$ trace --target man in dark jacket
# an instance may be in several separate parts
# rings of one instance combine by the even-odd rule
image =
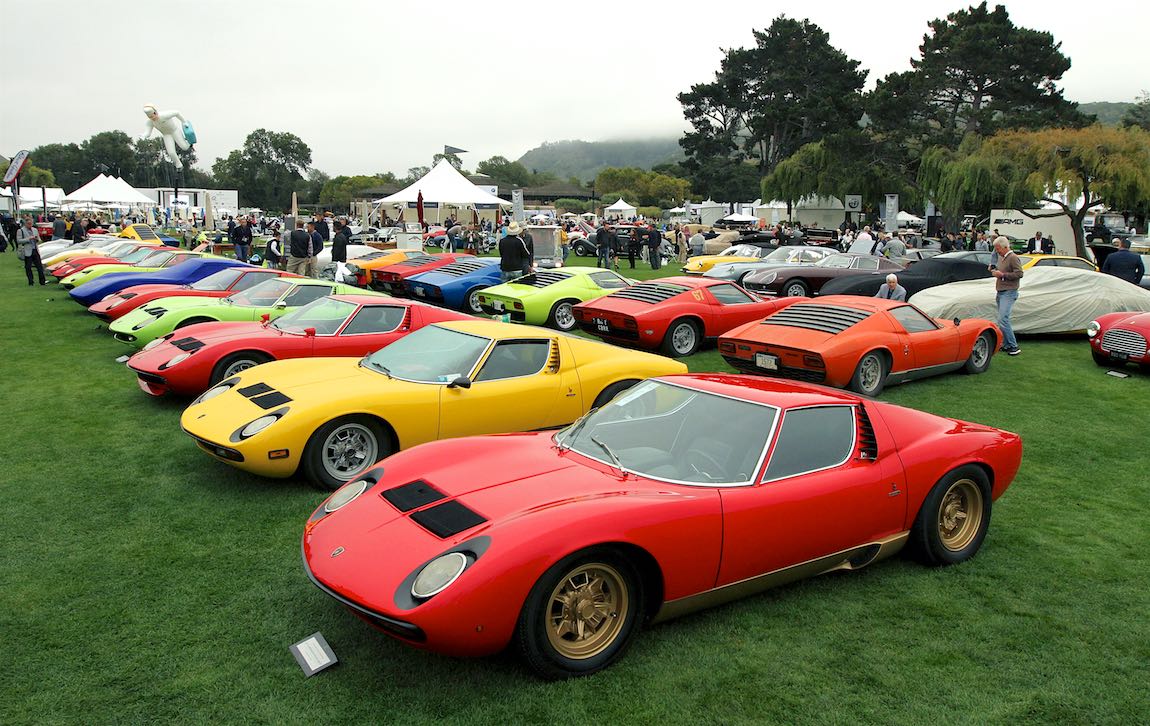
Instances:
[[[52,238],[53,240],[64,239],[66,238],[68,228],[66,220],[61,216],[57,216],[53,221],[53,229]]]
[[[653,224],[647,232],[647,241],[649,261],[653,270],[659,270],[661,267],[661,249],[663,237]]]
[[[292,231],[289,237],[289,259],[287,269],[289,273],[309,276],[313,274],[316,266],[315,257],[318,252],[317,245],[310,231],[304,230],[304,224],[301,220],[296,222],[296,229]],[[309,222],[308,227],[314,227],[313,223]]]
[[[346,250],[350,235],[344,222],[340,221],[335,221],[335,227],[336,233],[332,240],[332,262],[347,262],[347,250]]]
[[[595,235],[595,239],[597,254],[597,267],[610,268],[612,247],[611,232],[605,223],[602,223],[596,231]]]
[[[525,274],[523,270],[525,266],[529,269],[531,258],[520,236],[522,229],[517,221],[513,221],[508,225],[506,234],[499,242],[498,247],[500,258],[501,281],[506,282],[517,278]]]
[[[1127,281],[1138,286],[1146,273],[1142,258],[1130,250],[1130,239],[1120,239],[1116,242],[1120,248],[1106,257],[1101,271]]]
[[[251,248],[253,237],[248,219],[245,217],[241,222],[241,224],[233,229],[230,234],[230,239],[235,249],[236,259],[242,262],[247,262],[250,256]]]

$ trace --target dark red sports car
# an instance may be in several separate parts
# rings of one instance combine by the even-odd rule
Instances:
[[[765,300],[751,294],[732,282],[707,278],[678,276],[644,282],[603,297],[573,306],[574,315],[582,330],[614,343],[645,348],[660,348],[664,354],[678,357],[693,354],[705,339],[717,337],[728,330],[762,318],[800,299],[788,298]]]
[[[275,277],[299,277],[279,270],[245,266],[241,266],[219,271],[194,283],[187,285],[154,284],[133,286],[111,295],[88,307],[89,312],[106,321],[113,321],[132,311],[157,299],[165,297],[205,297],[224,298]]]
[[[471,319],[464,314],[420,303],[367,294],[329,296],[312,302],[269,323],[235,322],[213,322],[188,326],[154,341],[130,358],[127,365],[137,374],[140,387],[147,393],[158,396],[167,393],[194,395],[243,370],[268,361],[310,357],[346,357],[367,355],[428,324],[450,320]]]
[[[372,270],[370,287],[375,290],[398,296],[407,296],[407,290],[404,281],[414,275],[443,267],[459,259],[473,257],[473,255],[458,253],[435,253],[418,255],[397,263]]]
[[[1147,344],[1150,339],[1150,313],[1142,312],[1121,312],[1104,315],[1091,322],[1087,328],[1093,360],[1100,366],[1122,366],[1128,363],[1137,364],[1143,373],[1150,373],[1150,349]]]
[[[555,678],[592,673],[616,660],[641,627],[818,573],[864,568],[906,547],[926,565],[962,563],[978,551],[988,530],[993,502],[1007,489],[1021,464],[1022,442],[1014,433],[894,406],[822,387],[750,376],[702,374],[652,378],[629,389],[563,431],[466,438],[425,444],[392,456],[332,495],[307,520],[302,543],[306,571],[316,585],[376,628],[413,646],[455,655],[491,655],[513,645],[541,676]],[[954,625],[940,612],[938,627]]]

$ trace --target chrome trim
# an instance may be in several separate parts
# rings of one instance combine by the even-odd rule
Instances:
[[[1104,332],[1101,338],[1101,347],[1109,352],[1122,353],[1135,357],[1144,357],[1147,353],[1147,339],[1141,334],[1135,331],[1116,328],[1110,328]]]

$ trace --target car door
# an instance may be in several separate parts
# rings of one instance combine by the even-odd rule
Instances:
[[[717,585],[731,584],[874,542],[902,531],[906,513],[905,481],[893,446],[881,445],[887,438],[876,439],[869,417],[851,404],[793,408],[786,411],[757,486],[721,489],[724,517],[723,556]]]
[[[954,363],[959,358],[959,328],[952,324],[940,324],[911,305],[907,304],[888,310],[904,347],[904,354],[909,349],[908,368],[920,373],[928,372],[930,368]]]
[[[739,288],[732,284],[720,284],[709,286],[704,293],[709,294],[711,304],[707,306],[708,315],[707,326],[705,333],[705,337],[716,337],[729,330],[748,322],[748,304],[756,302],[749,295]],[[756,316],[752,313],[752,318]]]
[[[577,414],[566,421],[556,421],[556,412],[561,398],[568,398],[561,367],[553,365],[553,358],[558,358],[558,342],[552,338],[501,339],[491,348],[471,381],[470,388],[444,386],[440,396],[440,438],[446,438],[482,434],[537,430],[570,422]]]
[[[295,285],[284,294],[273,306],[269,314],[270,319],[274,319],[288,311],[302,306],[333,293],[333,287],[326,285]],[[252,318],[259,318],[257,314]],[[253,312],[258,313],[258,310]]]
[[[316,342],[321,355],[340,356],[362,356],[386,346],[406,333],[410,328],[408,318],[409,312],[406,306],[392,304],[388,305],[364,305],[355,313],[338,334]]]

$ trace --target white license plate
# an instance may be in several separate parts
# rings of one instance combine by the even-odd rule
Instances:
[[[756,366],[769,370],[779,370],[779,360],[778,356],[764,353],[757,353],[755,357]]]
[[[504,311],[505,307],[503,302],[498,300],[492,300],[492,307],[497,311]]]
[[[421,297],[426,295],[426,292],[424,288],[420,287],[415,287],[414,291],[417,296],[421,296]]]

